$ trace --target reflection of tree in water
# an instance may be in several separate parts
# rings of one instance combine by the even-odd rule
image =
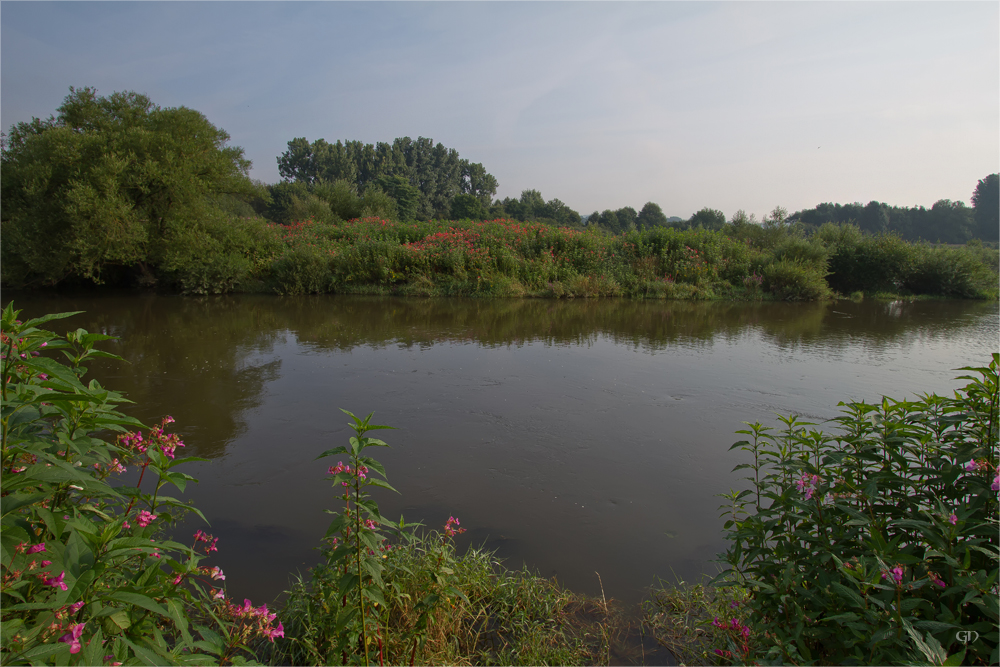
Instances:
[[[617,343],[653,348],[679,344],[707,343],[722,332],[736,333],[757,320],[753,305],[733,303],[641,301],[622,299],[550,300],[546,299],[405,299],[386,297],[318,297],[316,304],[297,299],[284,299],[281,308],[288,322],[296,322],[294,329],[300,342],[328,349],[348,349],[360,345],[382,346],[392,344],[423,347],[442,341],[467,341],[489,346],[515,346],[534,341],[570,345],[589,344],[606,335]]]
[[[928,300],[924,301],[860,302],[840,301],[823,304],[800,304],[805,307],[798,316],[788,317],[788,310],[783,313],[784,317],[763,317],[759,324],[765,340],[781,349],[795,349],[801,346],[822,347],[827,350],[838,351],[860,346],[870,351],[878,351],[893,346],[907,345],[916,340],[933,340],[952,337],[961,331],[967,336],[969,328],[983,328],[995,342],[1000,330],[998,302],[980,301],[950,301]],[[771,306],[780,306],[785,304],[767,304]]]
[[[178,430],[191,447],[187,453],[216,458],[245,429],[244,412],[260,404],[265,384],[279,376],[280,360],[273,357],[273,347],[290,332],[306,347],[337,350],[394,345],[426,348],[443,341],[476,343],[487,346],[517,346],[534,341],[558,345],[589,345],[602,338],[640,349],[659,350],[677,346],[698,347],[755,335],[784,350],[805,346],[835,351],[859,345],[875,350],[921,338],[952,336],[971,327],[983,327],[996,339],[998,307],[995,302],[949,301],[886,302],[772,303],[643,301],[623,299],[581,299],[577,300],[404,298],[339,296],[281,297],[256,295],[200,298],[145,295],[97,296],[4,293],[5,301],[13,298],[25,317],[70,310],[85,310],[84,314],[53,324],[57,331],[79,327],[120,336],[122,340],[104,345],[129,361],[93,363],[91,375],[108,387],[123,391],[137,404],[124,409],[146,423],[156,423],[167,410],[176,418]]]
[[[441,341],[464,341],[490,346],[511,346],[537,341],[553,344],[588,345],[604,335],[616,343],[654,351],[674,346],[705,346],[717,340],[735,341],[754,330],[780,349],[819,344],[834,349],[860,344],[877,347],[896,344],[914,337],[947,336],[971,326],[981,326],[984,316],[997,315],[996,302],[962,301],[782,303],[651,301],[615,299],[546,300],[542,299],[414,299],[344,296],[278,299],[275,307],[302,343],[322,349],[346,350],[363,344],[378,347],[391,344],[426,347]]]
[[[260,404],[264,385],[278,376],[281,360],[266,358],[285,331],[267,304],[272,298],[189,298],[148,295],[96,296],[48,295],[34,293],[14,296],[15,307],[23,310],[22,317],[33,317],[48,312],[83,310],[83,314],[51,323],[51,328],[59,332],[80,327],[93,332],[105,332],[121,339],[100,344],[99,348],[121,355],[126,361],[101,360],[92,364],[85,379],[96,379],[103,385],[122,392],[136,404],[122,406],[123,411],[150,425],[169,412],[176,420],[176,430],[188,444],[184,454],[213,458],[223,454],[226,446],[246,429],[242,413]]]

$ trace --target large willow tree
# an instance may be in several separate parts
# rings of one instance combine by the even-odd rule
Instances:
[[[183,243],[190,244],[199,236],[198,229],[224,215],[216,202],[229,196],[248,196],[258,191],[248,176],[250,165],[241,148],[226,146],[230,135],[210,123],[201,113],[184,107],[159,108],[144,95],[126,91],[99,98],[94,88],[72,89],[55,115],[44,121],[37,118],[14,125],[3,145],[0,178],[2,193],[2,281],[8,285],[53,285],[73,276],[101,283],[102,272],[111,267],[129,267],[143,270],[160,264]]]

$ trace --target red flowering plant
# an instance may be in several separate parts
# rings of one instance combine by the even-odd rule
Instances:
[[[185,445],[176,434],[166,432],[171,418],[150,429],[116,409],[127,400],[93,380],[83,385],[84,364],[94,358],[119,358],[93,347],[111,336],[78,330],[61,337],[40,327],[47,322],[76,313],[50,315],[22,322],[11,304],[3,310],[0,340],[0,372],[3,488],[0,545],[0,663],[117,665],[137,660],[152,664],[225,664],[256,638],[281,636],[271,617],[257,618],[250,633],[239,619],[227,617],[222,570],[200,564],[216,547],[217,540],[199,531],[190,547],[165,537],[165,528],[186,512],[202,513],[163,492],[169,484],[182,491],[193,478],[175,468],[198,458],[177,456]],[[132,466],[140,471],[137,484],[125,484],[120,477]],[[70,362],[68,366],[44,355],[49,350],[60,350]],[[110,441],[97,436],[103,433],[118,434]]]

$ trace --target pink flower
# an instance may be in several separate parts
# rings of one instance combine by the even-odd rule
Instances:
[[[41,566],[44,567],[51,565],[51,561],[47,560],[43,560],[42,562],[41,560]]]
[[[958,518],[953,512],[948,518],[949,522],[956,526]]]
[[[225,576],[222,570],[217,565],[210,570],[211,578],[214,580],[225,580]]]
[[[183,578],[183,573],[177,575],[173,581],[173,584],[176,585],[180,583]]]
[[[284,638],[283,626],[281,622],[279,621],[277,628],[271,630],[266,633],[270,641],[273,642],[275,638]]]
[[[137,519],[138,524],[142,527],[146,527],[147,526],[156,519],[156,515],[153,514],[145,510],[139,512]]]
[[[893,568],[888,572],[882,571],[882,579],[891,579],[898,585],[900,584],[903,578],[904,573],[901,567],[897,566]]]
[[[43,579],[45,584],[54,587],[58,587],[65,591],[68,590],[68,586],[64,582],[64,578],[65,572],[63,571],[58,577],[47,579]]]
[[[998,472],[991,486],[991,489],[995,491],[1000,491],[1000,472]]]
[[[28,554],[32,554],[46,551],[45,543],[39,543],[28,548],[26,552]]]
[[[123,521],[123,528],[127,530],[131,528],[131,527],[130,523],[126,520],[127,521]]]
[[[77,653],[81,650],[80,638],[83,630],[86,624],[82,623],[72,626],[70,632],[66,633],[57,641],[70,644],[71,655]]]
[[[452,516],[450,516],[444,527],[445,533],[447,536],[452,537],[459,533],[464,533],[466,529],[462,528],[457,529],[454,527],[459,526],[459,520]]]
[[[810,500],[814,494],[815,488],[822,480],[818,475],[810,475],[803,473],[800,479],[796,481],[796,487],[801,492],[805,491],[805,499]]]
[[[970,460],[963,468],[968,472],[974,472],[979,470],[980,466],[979,462],[975,460]]]
[[[223,589],[215,590],[213,588],[212,598],[219,600],[225,600],[225,595]]]

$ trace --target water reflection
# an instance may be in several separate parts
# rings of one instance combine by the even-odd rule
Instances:
[[[107,342],[101,348],[125,358],[125,363],[101,360],[90,365],[89,378],[97,378],[103,385],[121,391],[137,405],[125,407],[125,411],[150,425],[169,413],[177,419],[177,430],[189,444],[185,454],[213,458],[223,454],[227,445],[245,433],[244,413],[260,405],[265,384],[277,378],[282,361],[272,355],[275,343],[284,340],[285,331],[273,310],[225,298],[190,299],[150,295],[94,296],[17,295],[4,292],[4,303],[14,298],[15,307],[23,310],[22,319],[49,312],[86,311],[79,315],[51,323],[51,329],[61,332],[79,327],[116,336],[119,340]]]
[[[827,303],[823,304],[650,302],[619,300],[491,300],[241,296],[210,298],[21,294],[3,293],[29,316],[62,310],[86,310],[61,326],[107,331],[123,338],[111,348],[130,362],[96,364],[92,375],[137,402],[126,410],[148,423],[172,413],[191,453],[213,459],[189,471],[203,481],[187,493],[212,521],[232,594],[267,600],[287,585],[287,573],[315,561],[314,548],[329,519],[320,510],[336,506],[316,454],[348,437],[339,407],[376,414],[376,421],[402,427],[385,437],[394,447],[380,455],[401,495],[380,497],[385,514],[439,525],[454,512],[470,530],[465,542],[486,543],[516,566],[523,562],[584,592],[598,593],[597,569],[610,596],[635,600],[656,575],[691,577],[713,568],[710,561],[723,548],[715,494],[737,487],[736,455],[727,451],[743,421],[768,421],[773,413],[797,412],[820,422],[836,414],[836,401],[956,388],[953,368],[981,361],[998,346],[998,304],[977,302]]]

